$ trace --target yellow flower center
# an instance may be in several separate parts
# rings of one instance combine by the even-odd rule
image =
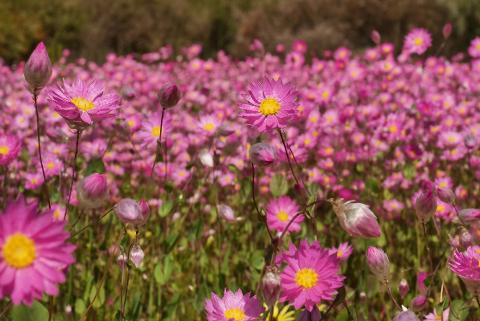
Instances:
[[[128,120],[127,123],[127,125],[131,128],[135,126],[135,121],[133,120]]]
[[[9,147],[5,146],[0,146],[0,155],[4,155],[4,156],[8,154],[10,150]]]
[[[337,257],[339,258],[343,257],[343,253],[344,254],[342,250],[339,249],[337,252]]]
[[[318,275],[315,270],[308,268],[303,268],[296,272],[295,279],[296,284],[301,287],[307,289],[314,287],[317,283],[318,279]]]
[[[209,132],[212,132],[215,128],[215,124],[211,122],[207,122],[209,123],[205,123],[203,126],[203,129]]]
[[[3,247],[2,254],[5,260],[8,265],[14,268],[20,269],[25,268],[31,265],[34,261],[36,257],[36,250],[34,241],[29,237],[21,233],[17,233],[10,235],[6,240]]]
[[[152,136],[157,137],[159,137],[161,133],[161,129],[160,126],[154,126],[151,130],[151,132]]]
[[[55,209],[53,213],[53,217],[57,220],[61,218],[60,217],[61,213],[59,209],[57,209],[59,208]]]
[[[266,116],[275,115],[280,111],[281,107],[280,103],[274,98],[266,97],[261,103],[259,108],[259,112],[263,115]]]
[[[285,211],[281,210],[276,214],[278,215],[276,215],[279,221],[284,222],[288,221],[289,219],[289,215]]]
[[[414,39],[414,43],[416,46],[420,46],[423,45],[424,41],[423,38],[419,37],[417,37]]]
[[[48,162],[47,164],[47,168],[50,169],[54,169],[55,165],[53,162]]]
[[[71,99],[71,103],[72,103],[79,109],[84,112],[86,112],[94,108],[95,106],[95,104],[93,102],[82,97],[76,97]]]
[[[398,131],[398,127],[395,125],[390,125],[388,128],[389,132],[393,134],[397,133]]]
[[[245,319],[245,313],[239,308],[230,308],[232,309],[227,309],[224,313],[224,315],[227,320],[242,321]]]

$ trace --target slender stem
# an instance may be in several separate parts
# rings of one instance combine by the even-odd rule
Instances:
[[[88,224],[72,235],[71,238],[73,238],[77,236],[87,229],[88,228],[96,225],[105,217],[111,212],[113,211],[114,207],[113,207],[108,210],[100,217],[97,220],[90,224]]]
[[[287,159],[290,170],[292,174],[297,185],[303,187],[300,183],[300,182],[296,175],[291,162],[290,155],[285,139],[282,132],[280,128],[277,128],[279,134],[281,138],[281,139],[284,149]]]
[[[251,185],[252,191],[252,199],[257,213],[259,217],[264,224],[266,228],[272,244],[275,244],[275,241],[266,221],[266,219],[261,213],[258,206],[256,199],[255,179],[255,167],[252,161],[251,165],[252,173],[252,187]]]
[[[397,309],[402,310],[400,306],[393,295],[390,285],[388,280],[385,281],[385,287],[386,285],[387,292],[389,296],[395,305]]]
[[[138,230],[137,229],[134,240],[132,241],[130,245],[127,254],[126,263],[126,282],[123,299],[123,302],[121,302],[121,314],[125,321],[126,320],[125,313],[126,306],[128,293],[128,289],[130,277],[130,262],[129,264],[131,251],[132,249],[134,244],[136,243],[138,234]]]
[[[161,118],[160,127],[160,131],[159,136],[157,141],[157,145],[155,154],[155,158],[151,169],[151,175],[153,178],[153,173],[155,168],[158,156],[161,151],[161,141],[163,130],[163,124],[165,112],[165,108],[162,108]]]
[[[68,215],[68,211],[71,199],[72,192],[74,183],[76,180],[77,164],[77,160],[79,148],[79,143],[81,134],[81,130],[77,130],[76,137],[76,144],[74,158],[72,166],[72,178],[71,183],[69,189],[68,198],[67,202],[63,219],[64,220],[66,219]]]
[[[479,308],[480,308],[480,302],[479,295],[476,295],[475,298],[476,301]]]
[[[423,220],[421,220],[421,221],[423,228],[424,237],[425,247],[427,251],[427,254],[429,262],[430,271],[434,270],[433,269],[433,264],[431,252],[428,241],[426,227],[426,222]]]
[[[48,321],[52,321],[53,319],[54,300],[53,297],[49,297],[48,314]]]
[[[41,147],[40,134],[40,122],[39,118],[38,101],[38,94],[34,92],[33,97],[33,98],[36,116],[37,138],[37,146],[39,157],[42,173],[44,181],[43,182],[43,186],[44,186],[48,204],[49,208],[50,210],[51,208],[50,196],[48,187],[47,180],[43,163],[42,151]]]

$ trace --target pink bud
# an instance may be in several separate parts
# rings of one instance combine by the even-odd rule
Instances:
[[[254,164],[259,165],[266,166],[272,164],[275,160],[277,156],[275,148],[268,144],[264,143],[257,143],[253,145],[252,145],[250,149],[249,154],[251,160]]]
[[[438,198],[444,202],[449,204],[453,204],[455,201],[455,197],[456,199],[454,192],[449,188],[437,188],[437,194]]]
[[[123,222],[127,224],[137,225],[141,225],[145,223],[144,217],[142,213],[142,209],[139,204],[135,201],[129,198],[125,198],[118,202],[115,207],[115,212],[118,218]]]
[[[381,236],[381,229],[377,221],[377,218],[367,205],[360,203],[355,203],[352,201],[345,202],[341,199],[335,201],[331,201],[333,206],[334,211],[338,218],[340,224],[345,231],[354,237],[372,238]]]
[[[407,311],[403,311],[398,314],[397,315],[394,319],[394,321],[420,321],[416,315],[411,311],[409,310],[405,310]]]
[[[302,311],[297,319],[297,321],[320,321],[321,319],[321,315],[316,305],[315,304],[312,311],[305,310]]]
[[[399,284],[399,293],[402,299],[408,294],[410,288],[409,287],[408,283],[406,279],[401,279],[400,283]]]
[[[466,223],[470,223],[472,222],[479,221],[480,219],[480,209],[469,208],[467,209],[463,209],[459,211],[459,215],[462,221]]]
[[[160,103],[163,108],[169,108],[173,107],[177,104],[180,99],[180,92],[178,88],[175,84],[167,84],[160,90],[159,95],[159,99]]]
[[[471,134],[467,134],[464,138],[464,142],[465,146],[469,149],[472,149],[476,147],[477,145],[477,141],[476,137]]]
[[[450,36],[452,32],[452,24],[449,22],[445,24],[442,29],[442,34],[444,38],[444,39],[448,39]]]
[[[376,45],[380,45],[381,41],[381,37],[380,33],[376,30],[373,30],[370,35],[371,39]]]
[[[223,204],[218,204],[217,206],[217,210],[220,216],[226,220],[228,222],[235,222],[236,220],[235,214],[232,208],[227,205]]]
[[[262,291],[265,302],[269,307],[273,305],[277,300],[280,294],[281,290],[281,283],[280,276],[275,269],[269,269],[265,274],[262,280]]]
[[[144,253],[140,246],[137,244],[135,244],[132,248],[130,254],[130,259],[137,268],[140,266],[143,261],[144,257]]]
[[[102,174],[95,173],[86,177],[77,183],[77,198],[81,207],[85,208],[92,209],[98,208],[104,205],[108,197],[108,191],[107,180],[106,175]]]
[[[146,222],[146,221],[150,215],[150,208],[148,204],[145,200],[143,200],[143,199],[139,201],[139,205],[141,209],[142,217],[144,222]]]
[[[429,181],[423,181],[421,185],[421,190],[415,201],[415,209],[417,216],[421,221],[425,222],[435,213],[437,205],[436,198],[436,192],[435,187],[433,183]]]
[[[384,282],[388,282],[389,266],[389,261],[388,257],[384,251],[378,248],[370,246],[367,250],[366,256],[367,262],[371,272],[380,280]]]
[[[37,94],[49,81],[52,73],[52,65],[45,46],[43,42],[40,42],[30,56],[24,68],[24,76],[26,80],[29,85],[29,89],[33,94]]]
[[[427,303],[427,298],[425,295],[421,294],[412,299],[411,305],[413,310],[418,311],[422,310],[426,307]]]

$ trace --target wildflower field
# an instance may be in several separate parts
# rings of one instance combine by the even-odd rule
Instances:
[[[202,45],[195,44],[176,53],[169,45],[149,54],[120,56],[110,53],[101,65],[84,59],[71,60],[66,50],[60,60],[51,62],[46,45],[41,42],[23,64],[0,66],[0,320],[27,321],[107,320],[310,321],[331,320],[480,321],[480,163],[480,38],[473,39],[468,50],[447,58],[441,53],[452,32],[448,23],[443,30],[443,43],[432,43],[429,31],[417,28],[405,36],[403,48],[396,48],[373,31],[371,48],[355,52],[343,47],[316,57],[300,39],[289,46],[278,45],[275,52],[267,52],[259,40],[252,42],[250,56],[238,60],[221,51],[213,58],[201,58]]]

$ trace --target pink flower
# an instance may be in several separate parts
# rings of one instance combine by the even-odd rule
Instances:
[[[480,246],[469,246],[465,252],[461,252],[456,249],[455,248],[453,254],[450,258],[448,263],[451,270],[461,278],[465,283],[469,289],[477,295],[480,294]]]
[[[415,200],[414,205],[417,216],[420,220],[425,221],[429,219],[435,212],[437,207],[436,192],[436,188],[431,181],[426,180],[421,183],[421,189],[418,195]]]
[[[344,262],[348,260],[349,256],[351,255],[353,250],[351,245],[349,245],[346,241],[345,243],[341,243],[338,247],[339,248],[331,248],[329,251],[329,253],[337,257],[340,262]]]
[[[107,179],[105,174],[94,173],[82,179],[82,180],[77,183],[77,196],[79,203],[81,207],[91,209],[95,209],[103,206],[108,196],[108,192]]]
[[[468,52],[471,57],[475,58],[479,58],[480,56],[480,37],[477,37],[472,40],[468,49]]]
[[[442,314],[437,314],[436,310],[433,311],[433,312],[426,315],[424,321],[448,321],[449,319],[449,308],[445,309]]]
[[[334,211],[343,229],[349,234],[354,237],[362,237],[366,238],[379,237],[381,234],[381,229],[377,221],[377,218],[367,205],[350,201],[344,202],[341,198],[340,200],[332,201]]]
[[[147,146],[152,144],[156,144],[160,136],[164,137],[165,133],[170,129],[170,119],[168,115],[164,115],[163,123],[162,125],[161,118],[161,113],[156,113],[152,115],[147,120],[143,122],[142,127],[135,137],[143,146]]]
[[[43,42],[40,42],[34,50],[25,65],[24,70],[24,76],[26,80],[29,85],[29,89],[32,93],[36,94],[47,84],[50,79],[52,72],[52,65],[45,46]]]
[[[17,138],[13,136],[5,135],[0,135],[0,166],[5,166],[9,164],[14,160],[16,159],[20,151],[21,144],[20,143]]]
[[[76,260],[72,255],[75,247],[69,243],[64,242],[69,238],[69,233],[64,230],[64,222],[53,221],[51,213],[37,214],[37,204],[28,204],[21,197],[18,201],[9,203],[0,218],[0,246],[2,255],[0,257],[0,299],[9,296],[14,304],[25,304],[30,305],[36,299],[41,299],[43,294],[55,296],[59,295],[58,284],[65,281],[64,270]]]
[[[297,113],[296,94],[295,90],[289,85],[284,83],[280,80],[275,80],[268,77],[263,80],[251,83],[245,97],[245,101],[240,107],[242,111],[240,115],[246,120],[247,124],[256,128],[261,132],[267,131],[278,128],[284,128],[290,120],[294,119]]]
[[[211,299],[207,299],[205,302],[205,308],[208,321],[256,321],[260,320],[260,315],[264,310],[261,306],[259,301],[256,296],[252,296],[248,293],[244,295],[240,289],[235,292],[225,289],[223,298],[221,298],[214,293],[212,293]]]
[[[293,200],[287,196],[283,196],[269,202],[266,209],[267,214],[267,223],[270,229],[277,230],[280,234],[284,231],[288,224],[299,211],[299,207],[297,203]],[[301,228],[300,224],[304,219],[304,215],[300,215],[288,226],[288,232],[298,232]]]
[[[334,300],[338,289],[343,286],[344,277],[339,274],[339,262],[336,257],[330,255],[328,250],[322,248],[316,243],[309,245],[308,242],[305,246],[301,246],[292,256],[286,256],[285,259],[287,265],[281,275],[282,291],[280,299],[281,302],[289,301],[299,310],[303,305],[308,311],[312,311],[316,304],[320,304],[322,300],[329,301]]]
[[[410,54],[413,53],[421,55],[431,46],[432,39],[430,33],[426,30],[422,28],[416,28],[411,31],[405,38],[404,47],[404,51]]]
[[[366,255],[367,263],[369,267],[371,272],[381,281],[386,282],[389,276],[389,261],[388,257],[385,252],[381,249],[374,247],[370,246],[367,250]]]
[[[67,122],[72,128],[82,128],[91,125],[95,122],[116,116],[119,105],[119,97],[114,93],[107,93],[102,85],[97,82],[93,81],[86,83],[81,80],[77,80],[70,84],[64,82],[50,92],[49,99],[54,108]]]

